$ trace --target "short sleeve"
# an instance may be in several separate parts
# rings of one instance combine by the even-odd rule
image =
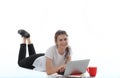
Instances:
[[[47,48],[45,56],[51,59],[53,59],[53,52],[54,52],[52,47],[48,49]]]

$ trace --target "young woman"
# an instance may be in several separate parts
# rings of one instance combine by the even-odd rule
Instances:
[[[68,36],[66,32],[67,31],[62,30],[58,30],[55,34],[54,39],[55,37],[55,44],[57,45],[52,46],[49,48],[47,50],[45,54],[44,53],[36,54],[33,44],[30,39],[30,34],[26,31],[22,29],[21,29],[17,31],[19,32],[18,33],[22,36],[22,43],[20,45],[19,55],[18,60],[18,64],[21,68],[22,67],[30,69],[34,69],[40,71],[47,71],[45,72],[49,75],[55,73],[59,73],[64,72],[66,65],[66,63],[70,61],[71,59],[71,49],[69,45],[68,44]],[[28,44],[28,49],[29,55],[30,56],[26,57],[26,47]]]

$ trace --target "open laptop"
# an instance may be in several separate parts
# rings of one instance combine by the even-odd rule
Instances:
[[[66,76],[73,75],[81,74],[85,73],[88,66],[90,60],[88,59],[83,59],[85,60],[81,60],[71,61],[66,64],[66,68],[64,72],[62,72],[62,75]],[[58,72],[58,74],[59,74],[59,73]],[[61,74],[61,73],[60,72],[60,74]]]

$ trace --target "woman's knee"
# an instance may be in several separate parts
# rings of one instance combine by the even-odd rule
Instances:
[[[23,66],[21,64],[18,60],[18,64],[21,68]]]
[[[18,62],[18,66],[23,67],[24,69],[24,65],[19,61]]]
[[[18,61],[18,65],[23,68],[32,69],[35,67],[30,65],[24,64],[22,62]]]

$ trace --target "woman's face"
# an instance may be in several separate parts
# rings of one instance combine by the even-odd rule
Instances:
[[[66,48],[68,45],[68,37],[64,34],[60,34],[62,35],[58,35],[57,39],[56,44],[58,47],[59,48]]]

